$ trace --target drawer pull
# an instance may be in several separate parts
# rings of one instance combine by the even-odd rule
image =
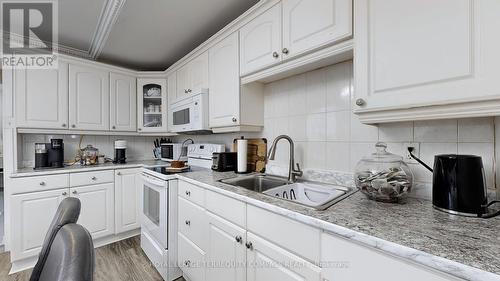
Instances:
[[[242,243],[242,237],[240,236],[236,236],[235,238],[236,242],[240,243],[241,245]]]
[[[187,226],[190,226],[190,221],[188,220],[186,220],[185,223]]]
[[[76,190],[71,193],[76,194],[77,194],[77,191]]]
[[[46,184],[46,183],[42,181],[43,182],[38,183],[41,185],[39,186],[45,186]]]
[[[246,242],[245,245],[247,249],[252,250],[253,250],[253,246],[252,242]]]
[[[187,191],[185,192],[186,196],[190,196],[191,194],[191,192],[189,191]]]
[[[90,179],[94,181],[98,179],[94,176]]]
[[[67,192],[63,192],[62,194],[63,196],[67,196]]]
[[[121,172],[117,172],[117,175],[120,176],[122,175]]]
[[[191,261],[190,260],[186,260],[184,263],[185,266],[189,267],[191,263]]]

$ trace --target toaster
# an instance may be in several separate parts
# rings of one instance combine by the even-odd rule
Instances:
[[[237,165],[237,153],[235,152],[215,152],[217,153],[213,153],[213,159],[212,170],[220,172],[231,171],[236,171]]]

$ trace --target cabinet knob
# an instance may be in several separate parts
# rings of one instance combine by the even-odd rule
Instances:
[[[46,184],[46,183],[42,181],[43,182],[38,183],[41,185],[39,186],[45,186]]]
[[[188,90],[186,89],[184,89],[184,93],[188,93]]]
[[[245,243],[246,248],[250,250],[253,250],[253,244],[250,242],[246,242],[248,243]]]
[[[189,267],[191,263],[191,261],[190,260],[186,260],[184,263],[185,266]]]
[[[235,117],[233,117],[232,120],[232,122],[235,122],[233,123],[237,122],[237,118]]]
[[[235,238],[236,242],[240,243],[241,245],[242,241],[242,237],[240,236],[236,236]]]
[[[121,172],[117,172],[117,175],[120,176],[122,175]]]
[[[272,54],[274,58],[278,58],[279,56],[278,52],[273,52],[273,54]]]
[[[65,196],[67,195],[67,192],[63,192],[62,195]]]
[[[116,126],[112,126],[112,129],[116,129]]]
[[[186,220],[185,223],[187,226],[190,226],[190,221],[188,220]]]
[[[358,98],[355,103],[356,103],[357,106],[362,106],[366,104],[365,100],[361,98]]]
[[[64,122],[62,125],[62,127],[66,127],[67,126]]]
[[[283,48],[282,51],[283,54],[288,54],[289,52],[290,51],[286,48]]]
[[[138,131],[142,131],[142,128],[138,128]]]
[[[190,196],[191,194],[191,192],[189,191],[187,191],[185,192],[186,196]]]
[[[75,190],[71,192],[74,194],[77,194],[77,191]]]
[[[72,128],[76,128],[76,125],[72,124],[71,126]]]
[[[193,91],[190,89],[188,89],[188,93],[191,93]]]
[[[90,179],[94,181],[98,179],[94,176]]]

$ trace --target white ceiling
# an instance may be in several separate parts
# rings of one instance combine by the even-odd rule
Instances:
[[[59,2],[59,42],[62,46],[61,53],[65,50],[70,52],[105,62],[138,70],[163,70],[185,55],[255,4],[258,0],[88,0],[65,0]]]

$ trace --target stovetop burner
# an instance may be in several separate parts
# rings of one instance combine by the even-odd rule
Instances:
[[[152,171],[158,173],[165,175],[170,175],[182,173],[193,171],[193,167],[190,167],[189,169],[181,171],[173,171],[169,169],[171,167],[167,167],[163,166],[164,167],[148,167],[147,169]]]

